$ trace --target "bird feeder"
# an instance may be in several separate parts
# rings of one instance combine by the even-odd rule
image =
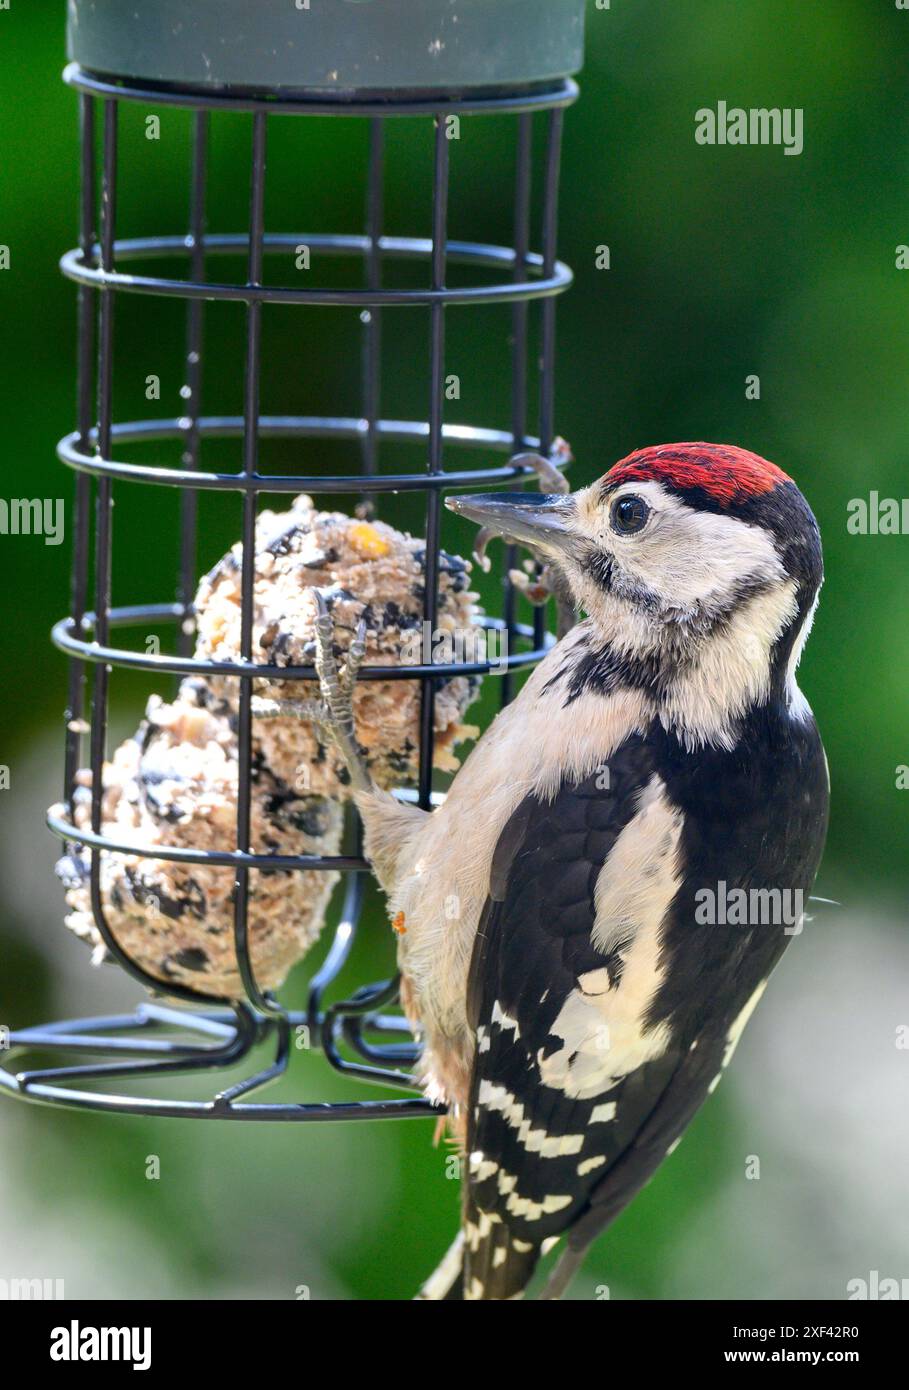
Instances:
[[[90,856],[92,909],[97,930],[113,959],[152,994],[130,1014],[55,1022],[14,1032],[0,1077],[0,1089],[34,1102],[155,1115],[299,1121],[417,1116],[431,1112],[407,1070],[417,1054],[396,1004],[397,980],[376,981],[333,1003],[331,992],[358,930],[367,866],[361,855],[282,856],[251,851],[253,682],[262,671],[252,644],[255,525],[259,500],[268,494],[354,494],[382,516],[383,498],[405,491],[425,498],[425,622],[437,614],[442,500],[447,489],[518,486],[532,472],[520,455],[554,446],[555,302],[572,278],[555,251],[562,114],[578,93],[571,76],[581,66],[584,0],[194,0],[149,0],[137,7],[106,0],[68,0],[69,63],[63,76],[80,103],[82,185],[79,244],[60,263],[78,291],[78,411],[75,431],[60,442],[59,457],[75,476],[71,609],[52,634],[69,661],[63,807],[49,813],[50,830],[66,843],[78,840]],[[245,997],[228,1005],[184,984],[163,985],[126,953],[107,923],[99,881],[103,855],[137,851],[105,834],[101,806],[114,670],[226,678],[237,684],[238,754],[236,847],[226,852],[150,846],[149,859],[225,865],[234,875],[234,946]],[[265,212],[269,128],[277,121],[304,122],[315,115],[364,124],[363,230],[320,234],[270,232]],[[250,873],[342,870],[347,891],[325,960],[309,983],[307,1009],[294,1012],[256,981],[247,935]],[[361,400],[357,416],[339,414],[330,399],[317,414],[270,417],[259,410],[265,304],[294,305],[302,346],[312,306],[356,310],[362,322]],[[187,225],[180,235],[118,236],[118,119],[124,102],[181,107],[192,112],[191,162],[184,172]],[[117,305],[124,296],[169,296],[186,303],[184,413],[173,419],[114,419],[111,390],[117,367]],[[235,495],[243,549],[240,659],[222,663],[194,656],[186,634],[195,589],[199,494],[210,489]],[[445,422],[446,312],[451,306],[510,305],[511,339],[502,356],[501,387],[510,399],[510,429]],[[119,607],[111,583],[115,491],[163,487],[179,489],[181,527],[173,542],[177,592]],[[421,682],[418,802],[432,804],[433,692],[441,676],[501,674],[504,703],[515,671],[537,662],[551,643],[542,616],[520,625],[507,582],[500,612],[483,620],[509,637],[507,662],[362,668],[357,679]],[[449,174],[452,161],[468,156],[472,122],[499,121],[509,131],[515,157],[507,178],[489,170],[488,193],[514,228],[510,246],[448,238]],[[430,236],[392,234],[383,227],[383,187],[397,118],[423,117],[432,183]],[[285,1072],[299,1028],[337,1071],[403,1092],[393,1099],[269,1103],[249,1097]],[[424,419],[387,419],[381,400],[381,335],[403,314],[424,315],[428,328]],[[204,312],[212,300],[245,305],[242,415],[205,413]],[[249,121],[249,158],[230,177],[249,188],[249,227],[239,235],[209,226],[211,130],[239,112]],[[260,444],[270,438],[305,441],[353,440],[360,468],[347,474],[277,475],[259,469]],[[315,258],[359,258],[363,283],[315,288],[265,279],[264,262],[303,243]],[[196,1099],[166,1099],[149,1083],[165,1076],[233,1069],[265,1043],[274,1056],[228,1089]],[[172,650],[148,654],[117,642],[121,629],[172,622]],[[92,772],[91,828],[77,830],[71,818],[76,775],[83,762]],[[241,468],[228,474],[205,466],[209,440],[240,440]],[[412,472],[389,465],[400,445],[422,447],[424,466]],[[421,283],[398,286],[387,270],[400,259],[418,264]],[[12,1070],[12,1055],[35,1051],[61,1060],[32,1070]],[[244,256],[247,274],[234,283],[218,274],[219,259]],[[180,468],[155,457],[161,441],[179,441]],[[311,665],[283,668],[282,680],[314,680]],[[143,463],[123,462],[124,445],[143,448]],[[532,316],[538,314],[540,351],[530,352]],[[453,118],[465,119],[462,138],[452,141]]]

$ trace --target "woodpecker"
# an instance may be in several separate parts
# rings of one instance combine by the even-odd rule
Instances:
[[[330,617],[323,611],[319,658],[324,720],[349,763],[369,856],[397,924],[402,1005],[425,1041],[422,1078],[428,1095],[446,1106],[465,1157],[462,1233],[420,1297],[501,1300],[521,1297],[545,1248],[563,1236],[566,1247],[540,1297],[561,1297],[590,1244],[653,1175],[718,1081],[781,953],[802,924],[777,905],[806,902],[822,855],[830,786],[820,735],[794,676],[815,612],[822,575],[821,543],[815,518],[796,484],[779,467],[740,447],[685,442],[638,450],[577,493],[461,496],[447,500],[451,510],[531,549],[559,571],[584,617],[552,649],[475,746],[439,809],[427,814],[373,787],[350,738],[349,671],[339,678],[330,649]],[[745,897],[746,911],[726,912],[731,896]]]

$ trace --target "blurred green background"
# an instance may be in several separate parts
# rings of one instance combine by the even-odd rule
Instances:
[[[610,10],[590,6],[581,102],[566,116],[559,250],[578,278],[559,308],[557,427],[573,444],[579,486],[637,446],[691,438],[737,443],[774,459],[798,480],[819,518],[829,577],[800,678],[823,730],[834,782],[831,833],[817,891],[843,906],[822,908],[790,950],[724,1084],[654,1181],[599,1243],[573,1296],[647,1297],[844,1297],[849,1278],[907,1274],[908,1055],[898,1041],[909,1020],[907,803],[895,770],[909,759],[905,696],[909,675],[907,538],[847,535],[849,498],[907,493],[906,382],[909,375],[909,275],[896,269],[896,248],[909,240],[909,122],[904,99],[909,17],[888,0],[793,6],[785,0],[614,1]],[[364,1126],[227,1125],[79,1115],[0,1101],[0,1277],[64,1277],[69,1297],[292,1298],[302,1285],[316,1298],[408,1298],[445,1249],[456,1225],[457,1188],[424,1120]],[[72,477],[54,458],[54,441],[75,426],[75,293],[55,264],[75,239],[78,201],[77,98],[58,80],[64,57],[64,5],[14,3],[0,15],[0,242],[10,246],[10,269],[0,272],[3,497],[71,497]],[[91,971],[87,951],[65,932],[43,808],[61,792],[65,667],[47,632],[67,606],[69,547],[1,536],[3,707],[0,762],[10,767],[11,787],[0,793],[0,1023],[11,1026],[132,1006],[140,992],[113,970]],[[271,121],[267,226],[280,231],[360,230],[367,133],[361,121]],[[358,413],[359,327],[355,313],[274,307],[264,313],[263,411]],[[126,104],[123,110],[118,235],[185,230],[189,121],[185,112]],[[182,306],[121,295],[116,312],[115,418],[180,413]],[[452,154],[451,236],[509,242],[514,127],[510,119],[466,118]],[[116,489],[114,603],[167,600],[174,592],[178,495],[168,489]],[[447,419],[508,427],[508,309],[452,309],[446,365],[462,382]],[[779,147],[701,147],[694,142],[694,111],[723,99],[731,105],[804,108],[805,152],[786,158]],[[389,131],[386,231],[424,235],[430,226],[431,126],[406,119]],[[384,413],[425,418],[428,386],[426,315],[390,309],[385,316]],[[217,121],[211,150],[210,227],[246,229],[249,117]],[[242,305],[207,309],[203,408],[240,413],[244,331]],[[388,973],[394,948],[378,896],[341,988]],[[263,449],[263,468],[286,472],[355,469],[352,448],[282,443]],[[202,568],[239,537],[239,498],[202,498]],[[308,1057],[275,1097],[341,1099],[365,1094]],[[132,731],[152,685],[114,674],[114,737]],[[419,503],[397,497],[382,512],[387,520],[420,533]],[[467,554],[472,531],[446,515],[445,545]],[[355,283],[356,269],[335,262],[312,275]],[[420,454],[390,451],[382,466],[419,467]],[[283,997],[299,1006],[307,972],[298,970]],[[480,587],[491,611],[498,605],[499,570]],[[268,266],[274,280],[296,276],[289,256]],[[161,403],[144,399],[147,375],[161,376]],[[233,444],[206,455],[206,466],[238,457]],[[145,139],[146,115],[161,115],[160,140]],[[748,375],[760,376],[760,400],[745,399]],[[479,708],[484,723],[494,710],[492,681]],[[146,1178],[147,1156],[160,1156],[161,1179]],[[218,274],[242,274],[240,263],[218,261]],[[610,270],[595,268],[602,245],[610,247]],[[756,1154],[761,1180],[745,1178]]]

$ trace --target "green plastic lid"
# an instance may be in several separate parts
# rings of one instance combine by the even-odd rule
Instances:
[[[233,87],[254,90],[312,92],[324,97],[356,90],[374,92],[447,92],[520,87],[559,80],[577,71],[582,64],[584,0],[68,0],[68,51],[72,60],[100,75],[204,88]]]

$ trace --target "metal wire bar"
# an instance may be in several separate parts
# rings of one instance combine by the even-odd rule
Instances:
[[[65,618],[52,629],[52,639],[61,650],[93,663],[106,662],[127,668],[182,674],[237,676],[251,673],[261,678],[274,677],[276,668],[267,665],[153,654],[109,646],[77,636],[71,620]],[[545,637],[542,647],[522,652],[511,652],[502,664],[493,666],[488,661],[418,664],[403,666],[363,665],[357,679],[372,680],[412,680],[433,676],[440,678],[456,675],[502,675],[502,665],[513,669],[535,664],[548,650],[550,639]],[[109,610],[109,627],[130,625],[143,620],[158,622],[180,617],[181,607],[176,604],[150,604]],[[281,680],[315,680],[317,676],[313,665],[280,667]],[[503,620],[485,618],[477,624],[488,630],[502,630]],[[533,638],[532,628],[518,624],[515,630],[520,637]],[[90,612],[84,616],[82,632],[91,631],[94,615]]]
[[[381,260],[431,260],[433,248],[432,237],[379,234],[374,240],[367,231],[357,233],[321,232],[272,232],[266,233],[263,239],[263,255],[288,255],[304,238],[311,249],[327,256],[376,256]],[[185,234],[153,234],[115,239],[114,248],[116,265],[133,260],[185,258],[189,247]],[[496,243],[452,238],[446,242],[446,261],[514,273],[514,248]],[[248,252],[248,233],[218,232],[205,236],[206,256],[233,256]],[[544,259],[540,251],[528,250],[527,264],[537,277],[517,287],[522,294],[538,290]],[[70,278],[93,283],[92,276],[80,274],[78,249],[63,253],[60,268]],[[175,280],[174,285],[194,291],[200,298],[219,297],[219,284],[203,282],[197,285],[191,280]],[[244,281],[229,286],[236,298],[249,297],[251,287]],[[349,287],[332,291],[349,303],[347,296],[357,292]],[[503,293],[510,288],[511,273],[499,288]],[[130,289],[132,284],[113,281],[117,288]],[[562,266],[565,272],[571,274],[569,266]]]
[[[449,179],[449,143],[447,126],[444,115],[435,118],[433,181],[431,282],[433,292],[443,291],[445,283]],[[430,310],[430,370],[428,475],[442,475],[445,348],[444,302],[436,300]],[[431,642],[437,626],[441,504],[438,489],[427,493],[424,564],[424,633],[428,633]],[[418,784],[419,806],[429,809],[432,787],[434,739],[435,681],[428,676],[422,679],[420,718],[420,759]]]
[[[218,1093],[215,1097],[215,1106],[228,1107],[241,1096],[250,1094],[280,1079],[287,1069],[290,1053],[290,1023],[285,1014],[275,1020],[276,1054],[274,1062],[269,1066]]]
[[[413,1066],[420,1060],[421,1048],[413,1041],[397,1044],[384,1043],[380,1046],[368,1043],[362,1035],[364,1028],[378,1027],[378,1017],[372,1014],[364,1018],[358,1015],[346,1014],[343,1020],[342,1031],[346,1042],[361,1056],[370,1062],[388,1063],[396,1059],[399,1064]],[[393,1000],[397,999],[398,983],[396,979]],[[416,1089],[412,1076],[409,1084]]]
[[[201,436],[199,425],[202,371],[203,300],[189,301],[187,316],[185,383],[183,393],[187,401],[185,439],[182,460],[185,467],[195,471],[199,464]],[[189,227],[190,275],[195,282],[203,281],[205,274],[205,203],[208,145],[209,115],[205,110],[194,113]],[[186,490],[181,497],[180,555],[178,598],[184,611],[179,637],[179,649],[182,655],[190,655],[194,645],[192,626],[193,602],[196,586],[196,561],[198,510],[198,495],[195,490]]]
[[[140,1062],[53,1067],[12,1073],[0,1066],[0,1090],[27,1100],[69,1106],[157,1116],[298,1121],[325,1119],[369,1119],[437,1115],[443,1112],[425,1100],[352,1102],[336,1107],[329,1103],[236,1104],[236,1099],[280,1077],[287,1067],[290,1032],[304,1016],[292,1013],[279,1020],[259,1016],[242,1005],[203,1014],[183,1012],[149,1003],[138,1006],[133,1014],[58,1022],[12,1033],[8,1057],[22,1051],[53,1050],[105,1052],[144,1058]],[[90,1079],[102,1081],[131,1076],[160,1076],[189,1071],[220,1070],[239,1061],[270,1036],[278,1036],[276,1061],[206,1102],[114,1095],[104,1091],[82,1091],[76,1084]],[[147,1035],[160,1024],[181,1026],[184,1031],[209,1035],[219,1040],[215,1048]],[[349,1003],[358,1020],[370,1007],[370,1000],[387,1002],[394,992],[395,982],[383,982]],[[397,1031],[404,1021],[370,1013],[361,1024],[379,1031]],[[393,1073],[389,1084],[394,1088],[414,1089],[411,1077]],[[373,1080],[385,1084],[387,1073],[378,1067],[361,1069]],[[394,1048],[395,1060],[413,1061],[411,1049]],[[312,1042],[319,1043],[324,1020],[320,1018]],[[342,1072],[356,1066],[336,1057]],[[140,1037],[117,1036],[124,1031],[139,1031]],[[339,1005],[333,1027],[344,1019]]]
[[[412,95],[403,100],[399,94],[372,90],[367,93],[347,89],[334,100],[316,96],[288,96],[272,92],[268,97],[246,94],[232,86],[228,93],[208,88],[201,92],[182,85],[120,79],[113,83],[70,62],[63,71],[63,81],[76,89],[122,100],[239,112],[251,112],[267,110],[269,114],[355,116],[387,115],[392,116],[437,115],[440,111],[506,114],[572,104],[578,97],[578,85],[570,78],[561,79],[551,85],[539,84],[520,90],[480,89],[467,96],[454,94],[445,97]]]
[[[340,1031],[351,1041],[348,1028],[351,1019],[370,1014],[396,999],[398,994],[398,978],[387,981],[377,982],[358,991],[352,998],[335,1005],[326,1011],[321,1030],[322,1049],[327,1060],[335,1069],[375,1084],[387,1085],[406,1090],[419,1090],[419,1086],[412,1075],[389,1068],[353,1063],[342,1058],[337,1048],[337,1036]]]
[[[260,385],[261,327],[261,302],[251,298],[247,308],[247,343],[244,388],[243,474],[248,479],[255,477],[258,452],[258,428]],[[262,280],[267,126],[267,114],[257,110],[253,117],[248,277],[250,287],[260,286]],[[239,677],[238,738],[237,854],[249,854],[252,788],[252,677],[244,673]],[[243,495],[241,558],[241,610],[240,653],[243,663],[251,663],[254,617],[256,490],[250,487]],[[248,998],[264,1013],[284,1013],[256,984],[251,963],[248,928],[249,870],[242,862],[236,867],[234,913],[234,937],[238,968]]]
[[[525,276],[530,252],[530,206],[532,175],[532,152],[533,116],[525,113],[517,119],[514,238],[514,278],[517,283]],[[512,386],[512,453],[517,454],[526,449],[528,353],[528,301],[518,299],[512,307],[512,341],[511,364]],[[504,612],[509,652],[515,632],[516,603],[517,595],[509,574],[517,562],[517,546],[508,543],[504,551]],[[514,692],[512,672],[507,670],[502,685],[500,699],[502,706],[510,702]]]
[[[365,888],[364,873],[354,872],[349,875],[341,916],[330,948],[319,971],[315,974],[310,982],[307,1001],[306,1024],[311,1036],[319,1027],[325,992],[337,977],[348,959],[362,908]]]
[[[236,1026],[236,1011],[231,1011],[229,1025],[226,1021],[228,1016],[225,1010],[224,1019],[218,1019],[212,1014],[204,1016],[197,1014],[191,1015],[188,1021],[186,1012],[151,1002],[146,1002],[139,1005],[136,1011],[141,1018],[150,1022],[170,1024],[179,1027],[190,1027],[194,1030],[217,1037],[228,1037]]]
[[[33,1103],[43,1103],[75,1109],[142,1115],[157,1118],[227,1119],[240,1121],[317,1122],[364,1121],[438,1117],[445,1112],[423,1098],[336,1102],[224,1103],[128,1096],[92,1091],[82,1091],[64,1086],[33,1082],[25,1089],[0,1067],[0,1090]]]
[[[552,275],[556,264],[558,193],[563,117],[561,109],[549,112],[545,160],[545,184],[543,200],[542,250],[544,275]],[[543,305],[541,354],[540,421],[539,436],[541,453],[549,453],[554,437],[555,318],[556,302],[552,299]]]
[[[111,595],[112,508],[112,479],[103,476],[98,483],[96,502],[95,596],[94,635],[99,644],[107,644]],[[113,266],[116,205],[118,130],[118,109],[116,101],[106,100],[103,107],[103,143],[100,232],[100,264],[108,272]],[[109,668],[103,662],[94,665],[90,747],[91,789],[91,829],[94,836],[100,836],[102,823],[103,781],[108,716]],[[97,393],[98,420],[96,437],[98,451],[103,456],[110,452],[112,423],[113,323],[114,306],[112,293],[108,289],[99,296]],[[107,921],[102,898],[100,879],[102,865],[101,850],[93,847],[90,851],[90,896],[94,918],[107,949],[128,973],[146,984],[149,977],[119,948]]]
[[[105,761],[109,691],[109,664],[100,662],[94,664],[90,757],[92,779],[90,836],[71,825],[66,837],[90,846],[89,892],[94,920],[105,946],[121,968],[147,988],[162,989],[161,982],[148,974],[122,950],[108,923],[101,890],[103,770]],[[102,475],[98,484],[96,504],[94,638],[99,647],[107,644],[111,610],[112,478]],[[104,101],[100,236],[100,265],[110,272],[114,260],[118,142],[118,108],[115,100]],[[97,398],[98,422],[94,435],[98,452],[103,456],[110,454],[112,433],[113,330],[113,296],[109,288],[99,296]],[[172,983],[167,987],[172,996],[198,1002],[212,997]]]
[[[359,308],[430,305],[439,302],[452,304],[512,302],[520,298],[545,298],[559,293],[571,283],[571,272],[562,262],[555,262],[548,276],[542,273],[542,260],[537,252],[527,257],[528,278],[516,282],[510,276],[501,282],[463,287],[385,288],[318,288],[230,283],[128,273],[124,271],[83,264],[77,249],[62,256],[59,268],[75,283],[109,287],[133,293],[224,301],[353,306]],[[371,247],[369,238],[359,235],[270,233],[262,246],[266,254],[277,254],[303,239],[311,250],[335,255],[367,253]],[[452,241],[445,249],[453,261],[491,269],[513,269],[514,251],[494,244]],[[186,255],[185,238],[162,236],[124,240],[115,246],[118,264],[130,259]],[[432,259],[432,243],[420,238],[381,236],[376,247],[382,259]],[[206,252],[215,255],[236,254],[246,243],[235,234],[218,234],[207,237]]]
[[[146,846],[85,830],[79,830],[70,822],[49,813],[47,819],[48,828],[65,840],[76,839],[87,848],[139,857],[153,861],[233,867],[237,874],[255,869],[304,871],[309,870],[362,870],[369,867],[361,856],[339,855],[335,856],[258,854],[236,850],[206,850],[177,847]],[[173,993],[172,985],[148,976],[143,982],[157,990]],[[189,993],[186,998],[199,999],[199,993]]]
[[[563,117],[563,111],[555,109],[549,112],[547,119],[542,229],[542,251],[545,271],[551,272],[556,264],[558,194]],[[540,450],[544,455],[550,452],[554,437],[554,408],[556,331],[555,300],[550,300],[542,305],[539,428]],[[545,627],[545,610],[541,607],[534,612],[535,640],[540,641]]]
[[[80,450],[89,452],[93,409],[94,294],[86,285],[78,291],[77,364],[77,437]],[[72,617],[77,626],[81,624],[87,601],[89,574],[90,511],[92,484],[89,475],[79,474],[75,481],[73,528],[73,547],[70,596]],[[81,183],[79,250],[84,262],[92,256],[95,242],[95,145],[94,100],[84,94],[80,99]],[[70,661],[67,706],[65,716],[64,798],[72,816],[75,778],[81,762],[85,699],[85,667],[79,659]]]
[[[515,184],[514,247],[514,281],[519,284],[531,262],[530,241],[530,208],[532,177],[532,152],[533,118],[529,115],[521,115],[517,122],[517,138]],[[528,304],[527,299],[519,299],[512,307],[512,449],[515,454],[526,448],[528,346],[527,342]]]
[[[63,1080],[78,1082],[90,1079],[105,1080],[129,1076],[160,1076],[213,1068],[223,1068],[236,1064],[248,1053],[256,1038],[255,1022],[252,1013],[244,1006],[238,1006],[236,1014],[237,1025],[234,1031],[216,1045],[181,1049],[180,1055],[154,1058],[137,1062],[97,1063],[18,1072],[17,1079],[25,1090],[31,1085]]]
[[[412,473],[384,474],[379,476],[345,475],[318,476],[199,472],[132,464],[81,452],[75,432],[62,439],[57,447],[59,460],[79,471],[129,481],[179,487],[275,493],[305,491],[331,494],[365,492],[425,491],[432,488],[448,489],[479,484],[502,485],[534,476],[530,467],[512,463],[496,468],[446,471],[442,474]],[[351,417],[287,417],[260,417],[259,437],[360,439],[364,433],[364,421]],[[113,438],[119,442],[145,442],[182,438],[183,426],[179,419],[125,422],[113,427]],[[511,433],[467,426],[444,425],[442,438],[465,448],[510,451]],[[410,444],[422,443],[429,435],[427,422],[380,420],[375,427],[380,438]],[[224,438],[243,436],[242,416],[202,417],[197,425],[203,437]],[[528,439],[528,448],[533,448],[537,441]]]
[[[72,1030],[81,1023],[96,1027],[140,1027],[137,1016],[121,1016],[120,1021],[100,1020],[78,1020],[17,1030],[15,1034],[15,1048],[40,1050],[65,1047],[66,1051],[105,1052],[124,1055],[135,1054],[153,1056],[201,1056],[210,1055],[212,1050],[199,1043],[178,1044],[171,1039],[123,1038],[106,1036],[99,1033],[79,1033]],[[192,1024],[196,1030],[203,1031],[198,1016],[187,1015],[182,1021],[184,1028]],[[219,1027],[218,1037],[232,1037],[234,1029]]]
[[[94,628],[97,641],[107,642],[111,588],[112,481],[102,477],[98,484],[96,522],[95,613]],[[97,449],[102,458],[110,454],[112,413],[113,328],[114,296],[108,291],[100,295],[98,340]],[[108,100],[104,105],[101,201],[101,265],[106,270],[112,269],[115,216],[117,145],[117,103]],[[102,776],[106,741],[108,674],[106,666],[97,665],[94,672],[91,747],[92,793],[92,830],[100,831],[103,790]],[[93,872],[100,866],[93,858]]]
[[[361,310],[363,324],[363,411],[366,427],[362,437],[362,465],[364,476],[373,476],[377,473],[379,434],[377,427],[380,413],[381,371],[381,322],[379,308]],[[368,124],[369,139],[367,185],[366,232],[370,247],[366,254],[366,287],[374,291],[380,287],[382,274],[380,241],[383,220],[384,120],[375,116]],[[370,495],[362,494],[360,507],[364,515],[371,515],[374,509]]]

